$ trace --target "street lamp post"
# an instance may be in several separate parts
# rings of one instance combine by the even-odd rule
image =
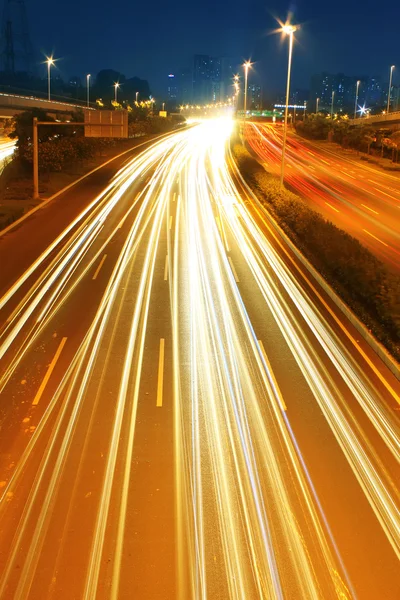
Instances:
[[[359,90],[360,80],[357,80],[356,85],[356,91],[355,102],[354,115],[354,119],[356,119],[357,113],[358,98]]]
[[[46,62],[47,62],[48,80],[48,99],[50,102],[51,98],[51,66],[55,65],[54,64],[54,60],[53,57],[49,57]]]
[[[250,61],[246,61],[243,66],[245,71],[245,81],[244,100],[244,118],[246,118],[247,108],[247,101],[248,75],[248,71],[251,65]]]
[[[319,103],[320,99],[318,96],[316,99],[316,114],[318,114],[319,110]]]
[[[288,111],[290,88],[291,64],[292,60],[293,42],[294,33],[297,29],[296,26],[288,25],[284,25],[282,28],[282,32],[289,36],[289,43],[288,66],[287,78],[286,97],[284,123],[283,142],[282,149],[281,172],[280,184],[283,186],[284,177],[285,155],[286,145],[287,131]]]
[[[395,65],[392,65],[390,68],[390,75],[389,84],[388,97],[387,108],[387,112],[389,115],[390,107],[390,103],[391,91],[392,83],[393,71],[395,67]]]
[[[332,91],[332,95],[331,108],[331,120],[333,120],[334,108],[334,103],[335,91]]]
[[[162,105],[162,109],[164,112],[165,108],[165,102],[163,102]]]
[[[90,79],[91,75],[89,74],[88,73],[86,78],[87,80],[87,106],[89,109],[90,105]]]
[[[120,85],[117,81],[114,85],[115,91],[115,102],[117,102],[117,91]]]
[[[139,93],[137,90],[136,95],[136,104],[138,104],[138,97]]]

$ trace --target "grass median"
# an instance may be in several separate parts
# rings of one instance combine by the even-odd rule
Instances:
[[[233,138],[232,143],[233,156],[242,175],[259,200],[276,220],[279,225],[309,261],[380,342],[384,345],[396,360],[400,362],[400,278],[388,271],[384,264],[357,240],[310,208],[303,199],[285,188],[281,189],[279,179],[268,173],[237,139]]]

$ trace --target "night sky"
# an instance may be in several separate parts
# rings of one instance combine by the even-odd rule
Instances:
[[[178,0],[170,4],[158,0],[135,2],[116,0],[107,3],[93,0],[70,0],[62,2],[51,0],[26,0],[31,36],[37,54],[54,51],[54,55],[63,59],[57,65],[63,77],[94,73],[103,68],[113,68],[127,75],[147,78],[154,93],[160,95],[165,88],[166,75],[190,64],[190,58],[193,53],[244,57],[256,60],[255,76],[272,91],[283,90],[286,65],[286,48],[282,45],[279,35],[268,35],[276,26],[274,15],[284,20],[289,9],[294,13],[294,22],[302,24],[294,51],[293,87],[308,89],[310,74],[321,71],[343,72],[349,75],[381,75],[385,80],[391,63],[399,66],[393,83],[400,83],[400,54],[399,43],[400,5],[398,1],[383,4],[372,0],[356,1],[342,0],[326,4],[318,0],[300,0],[292,5],[277,1],[268,5],[260,0],[200,1],[195,2]]]

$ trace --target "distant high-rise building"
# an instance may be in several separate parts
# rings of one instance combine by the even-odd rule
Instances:
[[[225,101],[234,95],[233,80],[234,73],[238,70],[237,64],[230,58],[223,57],[223,58],[206,55],[194,55],[191,69],[182,69],[175,74],[168,77],[167,94],[170,103],[175,100],[176,106],[190,104],[201,105]]]
[[[221,58],[213,57],[206,55],[195,55],[193,62],[193,78],[192,82],[193,96],[193,102],[197,104],[205,104],[220,101],[221,89]]]
[[[169,106],[175,108],[181,105],[192,104],[192,69],[181,69],[175,73],[171,73],[168,75],[167,88],[167,95]]]
[[[193,74],[192,81],[193,103],[198,104],[205,104],[217,102],[223,102],[230,98],[234,95],[233,78],[239,69],[239,62],[230,57],[214,57],[207,55],[195,55],[193,62]]]
[[[391,103],[392,110],[400,110],[400,86],[392,86],[392,92],[391,96],[392,104]]]
[[[249,109],[254,110],[260,110],[262,107],[262,94],[261,85],[249,84],[248,87],[248,105]]]
[[[314,76],[311,79],[309,103],[311,110],[315,110],[316,104],[316,99],[319,98],[319,110],[323,110],[330,111],[332,102],[332,94],[334,91],[334,108],[335,112],[352,112],[355,106],[357,83],[359,80],[358,93],[358,106],[372,107],[381,106],[383,99],[382,85],[379,77],[374,77],[362,76],[358,77],[352,76],[347,76],[342,73],[336,74],[330,74],[325,72]]]
[[[176,102],[178,97],[178,81],[174,74],[170,73],[168,76],[167,94],[169,102]]]
[[[239,60],[234,59],[230,57],[222,57],[221,60],[221,77],[220,96],[220,100],[223,101],[234,96],[235,91],[234,86],[234,76],[238,73],[239,69]]]
[[[364,102],[367,107],[372,107],[381,106],[383,101],[383,89],[381,79],[378,77],[370,77],[361,79],[361,94],[363,91],[362,86],[363,82],[365,86],[365,93]]]

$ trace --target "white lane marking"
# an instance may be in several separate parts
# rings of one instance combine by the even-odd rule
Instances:
[[[382,244],[387,247],[389,247],[389,245],[381,240],[377,237],[365,229],[363,229],[363,231],[376,240]]]
[[[157,396],[156,407],[162,407],[163,401],[163,388],[164,366],[164,357],[165,339],[161,337],[160,341],[159,354],[158,377]]]
[[[325,202],[326,205],[330,207],[330,208],[338,213],[341,212],[333,206],[327,202]]]
[[[379,214],[378,212],[363,204],[360,205],[362,206],[368,210],[376,214],[376,215],[380,215]]]
[[[273,383],[274,389],[278,398],[281,410],[285,411],[288,409],[285,403],[281,392],[279,387],[274,373],[266,353],[265,349],[261,340],[258,340],[258,342],[270,376],[271,376]]]
[[[380,189],[376,188],[373,188],[377,191],[381,194],[382,194],[388,197],[397,201],[398,203],[399,199],[387,193]]]
[[[105,254],[102,259],[95,272],[92,278],[92,280],[96,280],[97,277],[107,257],[107,254]]]
[[[33,406],[38,404],[51,375],[60,356],[64,346],[67,340],[67,337],[63,337],[54,356],[52,361],[49,366],[45,376],[40,386],[32,403]]]
[[[165,261],[164,276],[164,281],[167,281],[168,277],[168,272],[169,264],[168,255],[167,253]]]

